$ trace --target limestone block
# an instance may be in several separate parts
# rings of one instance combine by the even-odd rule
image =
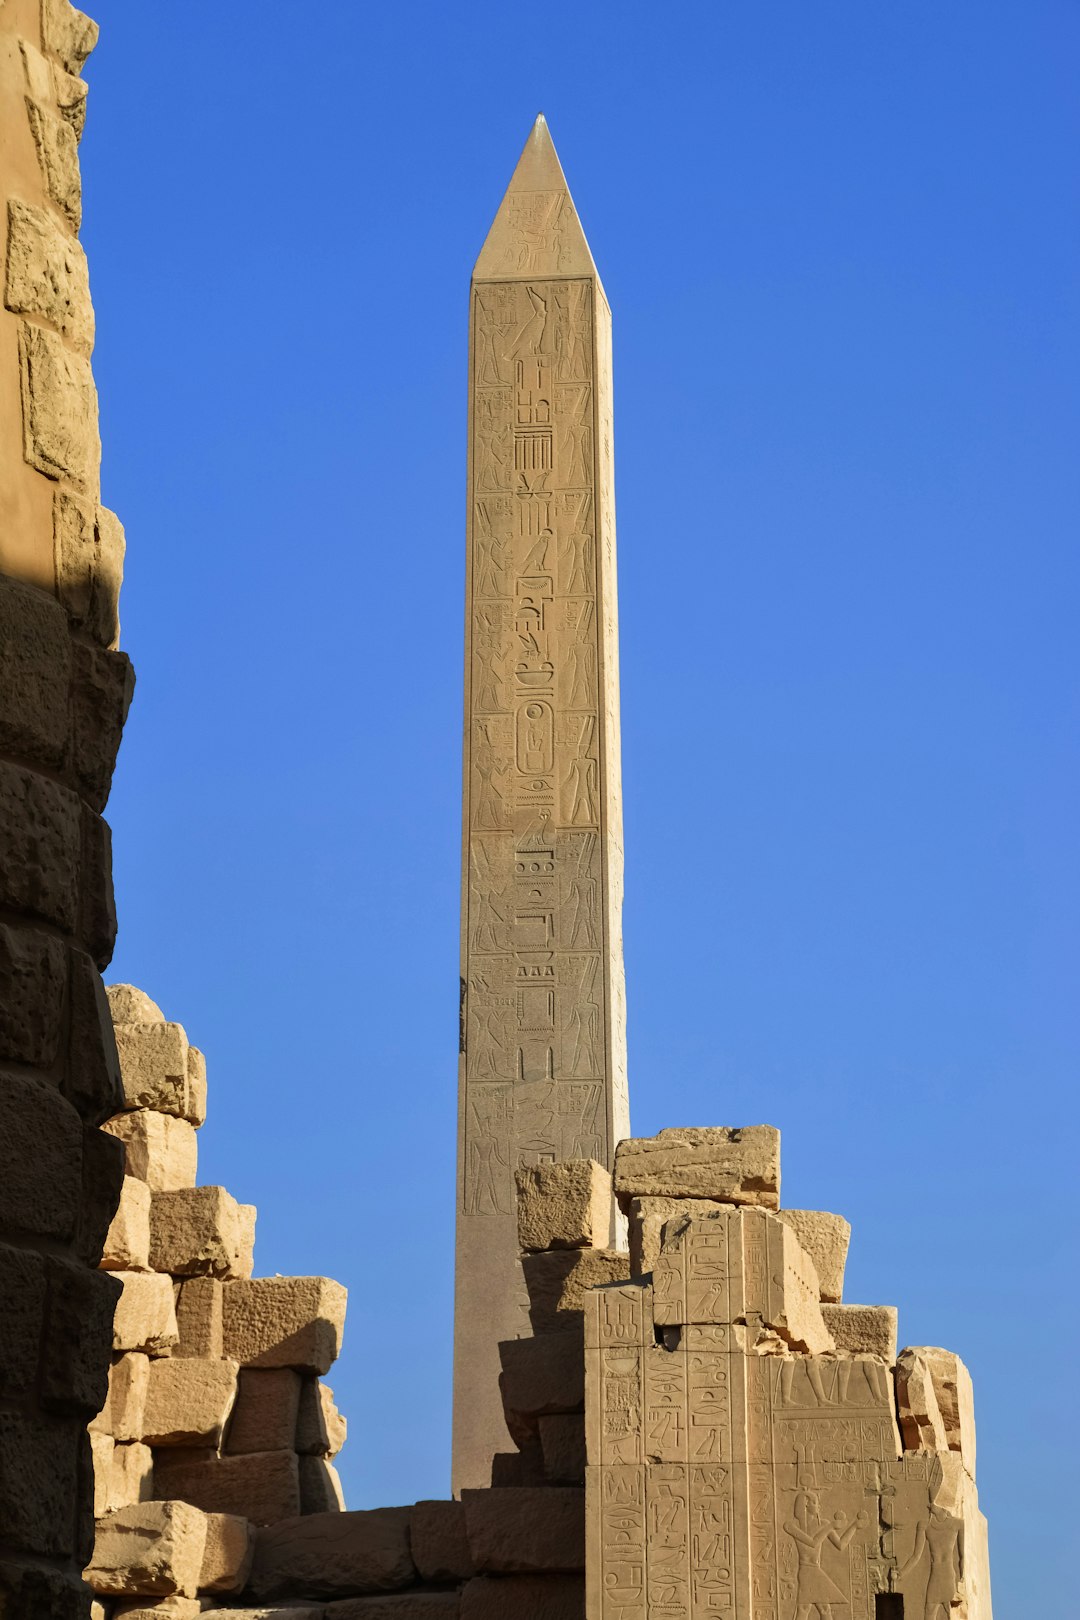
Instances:
[[[301,1376],[290,1368],[260,1369],[243,1368],[240,1373],[237,1397],[226,1435],[224,1450],[230,1454],[237,1454],[295,1449],[301,1390]]]
[[[104,1269],[122,1271],[147,1270],[149,1266],[151,1192],[146,1183],[138,1178],[125,1175],[119,1206],[108,1231],[100,1263]]]
[[[663,1130],[655,1137],[622,1141],[616,1149],[614,1185],[621,1202],[635,1196],[699,1198],[778,1209],[780,1186],[780,1133],[775,1127],[762,1125],[738,1128],[722,1127],[674,1127]]]
[[[124,1603],[117,1605],[113,1611],[112,1620],[196,1620],[202,1611],[201,1601],[196,1597],[173,1595],[158,1599],[138,1600],[131,1604]]]
[[[73,75],[79,74],[85,62],[97,43],[99,32],[98,23],[65,0],[42,0],[41,18],[42,42],[45,49],[56,55],[67,72]]]
[[[66,1243],[75,1232],[82,1198],[83,1127],[76,1112],[51,1084],[7,1071],[0,1076],[0,1228],[54,1238]],[[0,845],[3,841],[3,814],[0,808]]]
[[[91,1421],[90,1432],[107,1434],[119,1442],[139,1441],[143,1438],[145,1406],[149,1382],[149,1356],[140,1352],[129,1352],[118,1356],[113,1360],[108,1373],[108,1393],[100,1413]]]
[[[335,1467],[329,1460],[321,1457],[304,1455],[298,1458],[298,1463],[301,1509],[301,1514],[313,1514],[336,1511],[344,1511],[346,1506],[340,1478]]]
[[[911,1362],[904,1358],[915,1358],[923,1369],[922,1378],[929,1377],[944,1433],[945,1449],[960,1454],[969,1475],[974,1481],[976,1461],[976,1438],[972,1379],[968,1370],[958,1355],[938,1347],[917,1347],[903,1350],[897,1360],[897,1390],[903,1431],[905,1394],[901,1387],[902,1380],[909,1381]],[[915,1400],[915,1393],[909,1390],[906,1397]]]
[[[120,1063],[125,1109],[150,1109],[184,1118],[190,1118],[187,1093],[188,1041],[182,1025],[168,1021],[125,1023],[114,1020],[115,1037]]]
[[[298,1463],[292,1450],[221,1457],[212,1449],[161,1448],[155,1452],[155,1488],[162,1494],[190,1502],[209,1513],[227,1513],[245,1517],[258,1526],[294,1518],[300,1513]]]
[[[897,1358],[895,1373],[899,1423],[905,1451],[940,1453],[949,1449],[945,1427],[939,1408],[928,1363],[919,1351],[909,1348],[901,1352]]]
[[[290,1367],[314,1373],[325,1373],[339,1353],[347,1299],[346,1289],[334,1281],[319,1277],[293,1278],[276,1277],[228,1282],[223,1295],[223,1332],[225,1353],[247,1367]]]
[[[716,1200],[634,1197],[627,1201],[626,1211],[628,1219],[630,1275],[636,1277],[651,1273],[661,1250],[662,1230],[667,1221],[680,1216],[690,1217],[708,1215],[727,1207]]]
[[[211,1513],[206,1515],[207,1536],[199,1581],[200,1592],[229,1593],[242,1591],[247,1581],[254,1549],[254,1531],[245,1517],[222,1513]]]
[[[585,1569],[585,1490],[564,1486],[548,1486],[536,1488],[494,1488],[462,1491],[469,1550],[478,1571],[488,1573],[574,1573]]]
[[[115,1351],[140,1350],[154,1356],[168,1355],[178,1338],[178,1333],[172,1284],[168,1277],[151,1273],[124,1272],[115,1274],[122,1280],[123,1292],[117,1305],[114,1320],[113,1347]]]
[[[898,1316],[896,1308],[891,1306],[851,1304],[822,1304],[822,1313],[826,1326],[833,1336],[838,1354],[868,1354],[876,1356],[891,1365],[895,1362],[897,1350]]]
[[[140,1443],[117,1444],[110,1435],[92,1432],[90,1436],[94,1468],[95,1502],[95,1518],[153,1499],[152,1456],[150,1448]]]
[[[581,1414],[545,1414],[537,1419],[545,1478],[553,1484],[584,1485],[586,1460],[584,1419]]]
[[[224,1188],[211,1186],[152,1193],[150,1216],[150,1264],[155,1271],[167,1272],[175,1276],[208,1275],[224,1278],[236,1276],[245,1259],[246,1224],[240,1216],[238,1203]]]
[[[118,1115],[104,1122],[102,1128],[125,1143],[127,1173],[145,1181],[153,1192],[172,1191],[194,1187],[197,1171],[197,1142],[194,1129],[187,1120],[154,1111],[142,1109]]]
[[[234,1361],[168,1357],[154,1360],[150,1365],[144,1420],[144,1439],[156,1446],[215,1446],[219,1444],[236,1396],[238,1367]]]
[[[78,232],[81,222],[81,180],[78,156],[78,139],[70,122],[53,114],[40,104],[27,98],[26,109],[46,193],[58,207],[73,232]]]
[[[118,605],[126,543],[120,519],[106,509],[58,489],[53,499],[53,543],[57,594],[73,627],[85,630],[103,648],[115,647],[119,636]]]
[[[421,1580],[447,1582],[466,1579],[475,1573],[467,1537],[463,1503],[452,1500],[429,1500],[416,1503],[411,1509],[410,1540],[412,1555]]]
[[[96,1416],[106,1399],[114,1310],[122,1289],[114,1277],[53,1255],[47,1262],[48,1291],[39,1370],[39,1400],[50,1409],[81,1414],[86,1421]]]
[[[164,1015],[155,1002],[143,991],[132,985],[120,983],[105,987],[111,1016],[114,1023],[134,1024],[139,1023],[152,1024],[165,1022]]]
[[[0,924],[0,1060],[51,1068],[59,1049],[64,995],[67,979],[67,953],[61,941],[39,930]],[[6,689],[0,679],[0,691]]]
[[[197,1509],[178,1501],[153,1501],[122,1509],[98,1521],[92,1560],[84,1575],[90,1587],[99,1594],[142,1596],[177,1594],[195,1596],[206,1540],[205,1516]]]
[[[5,697],[0,720],[0,752],[27,764],[58,768],[64,759],[68,727],[68,694],[71,676],[72,647],[63,613],[55,602],[32,586],[7,578],[0,580],[0,689]]]
[[[417,1592],[343,1599],[329,1604],[323,1612],[327,1620],[458,1620],[460,1612],[460,1600],[458,1592]]]
[[[196,1128],[205,1123],[207,1108],[207,1080],[206,1061],[203,1053],[196,1047],[189,1045],[187,1067],[187,1117]]]
[[[529,1298],[531,1322],[535,1333],[544,1333],[568,1326],[571,1317],[581,1317],[586,1293],[592,1287],[629,1280],[630,1270],[628,1255],[613,1250],[585,1248],[529,1253],[521,1258]]]
[[[460,1620],[508,1620],[512,1616],[527,1616],[529,1620],[585,1620],[585,1583],[580,1577],[568,1576],[545,1577],[531,1576],[512,1576],[506,1577],[482,1576],[468,1581],[461,1593]]]
[[[401,1589],[416,1580],[416,1572],[409,1548],[410,1507],[389,1507],[371,1510],[310,1515],[271,1526],[258,1532],[249,1589],[258,1598],[282,1598],[294,1596],[331,1597]]]
[[[18,314],[39,316],[54,326],[81,354],[90,355],[94,340],[94,314],[90,296],[87,258],[79,242],[62,229],[50,213],[12,198],[8,204],[8,248],[5,307]],[[76,104],[82,106],[82,98],[76,98]]]
[[[524,1250],[543,1250],[606,1245],[609,1239],[613,1198],[610,1172],[592,1159],[578,1159],[521,1168],[516,1172],[518,1240]]]
[[[335,1405],[332,1390],[316,1378],[304,1378],[301,1387],[294,1444],[297,1453],[333,1457],[343,1448],[347,1435],[347,1421]]]
[[[179,1338],[172,1354],[183,1357],[199,1356],[219,1359],[223,1354],[223,1287],[219,1280],[207,1276],[184,1280],[177,1289],[176,1310]]]
[[[583,1337],[579,1329],[526,1339],[504,1341],[498,1346],[502,1368],[500,1383],[504,1406],[510,1412],[530,1417],[548,1413],[581,1411],[584,1404],[584,1358]]]
[[[800,1245],[813,1261],[818,1274],[823,1302],[838,1303],[842,1298],[844,1272],[851,1232],[850,1223],[842,1216],[821,1211],[783,1209],[778,1212],[780,1217],[793,1231]]]
[[[77,796],[41,775],[4,762],[0,766],[0,905],[51,922],[71,934],[77,926],[82,836],[80,801]]]

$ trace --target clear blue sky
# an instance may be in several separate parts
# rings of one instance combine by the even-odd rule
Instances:
[[[445,1494],[448,1476],[458,876],[467,276],[535,113],[546,112],[614,309],[627,863],[626,936],[634,1126],[772,1121],[784,1131],[785,1203],[843,1211],[854,1223],[848,1299],[899,1304],[902,1342],[954,1347],[974,1371],[998,1620],[1061,1611],[1075,1516],[1064,1431],[1075,1409],[1072,1243],[1077,1126],[1078,608],[1076,97],[1080,12],[1073,1],[586,3],[560,11],[465,5],[102,0],[83,166],[105,440],[104,490],[129,532],[122,627],[140,679],[111,804],[121,933],[112,975],[143,985],[208,1053],[212,1109],[201,1139],[201,1177],[259,1205],[259,1270],[336,1275],[353,1292],[345,1351],[332,1379],[352,1426],[341,1467],[352,1507]]]

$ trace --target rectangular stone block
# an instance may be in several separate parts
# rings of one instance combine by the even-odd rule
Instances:
[[[193,1188],[197,1173],[197,1142],[194,1128],[184,1119],[155,1111],[141,1109],[120,1114],[104,1122],[102,1129],[123,1141],[126,1151],[126,1173],[146,1182],[154,1193]]]
[[[196,1047],[189,1045],[188,1050],[187,1075],[187,1100],[188,1104],[186,1116],[197,1129],[205,1122],[207,1109],[207,1075],[205,1055]]]
[[[122,1271],[149,1270],[150,1222],[151,1192],[146,1183],[139,1178],[125,1175],[119,1206],[107,1233],[100,1264],[103,1269]]]
[[[237,1209],[238,1240],[237,1249],[233,1262],[232,1274],[236,1278],[246,1280],[251,1279],[254,1268],[254,1253],[257,1210],[254,1205],[238,1204]]]
[[[220,1358],[223,1354],[223,1285],[219,1280],[209,1277],[198,1277],[183,1281],[176,1291],[176,1312],[179,1338],[173,1352],[175,1356]]]
[[[524,1254],[521,1261],[529,1300],[529,1313],[534,1333],[545,1333],[570,1326],[571,1317],[581,1320],[586,1292],[593,1287],[630,1280],[630,1268],[627,1254],[605,1249],[577,1248]]]
[[[278,1524],[258,1532],[249,1589],[258,1598],[285,1598],[295,1596],[332,1597],[402,1589],[416,1580],[416,1570],[409,1549],[410,1507],[393,1507],[362,1511],[312,1515]]]
[[[101,448],[98,427],[97,397],[90,363],[46,328],[22,323],[20,333],[20,351],[23,415],[23,451],[25,460],[48,478],[69,480],[79,491],[97,498]],[[75,144],[70,129],[60,121],[41,116],[36,129],[46,140],[56,139],[58,147]]]
[[[162,1495],[190,1502],[207,1513],[227,1513],[243,1517],[258,1525],[266,1525],[294,1518],[300,1513],[299,1477],[296,1453],[288,1451],[222,1457],[210,1449],[161,1448],[155,1452],[155,1488]]]
[[[30,1391],[36,1380],[45,1313],[46,1293],[46,1258],[32,1250],[0,1246],[0,1300],[4,1301],[0,1315],[0,1366],[2,1370],[4,1395],[14,1396]]]
[[[84,1426],[79,1418],[8,1412],[0,1414],[0,1521],[7,1550],[53,1557],[73,1555],[76,1549],[75,1510],[80,1448],[89,1449]],[[86,1482],[92,1492],[92,1474]]]
[[[139,1441],[143,1438],[145,1409],[149,1380],[149,1358],[145,1353],[129,1352],[117,1356],[108,1371],[108,1392],[103,1408],[90,1425],[91,1432],[106,1434],[119,1442]]]
[[[188,1078],[188,1041],[184,1029],[178,1023],[162,1022],[115,1023],[114,1030],[121,1071],[125,1110],[146,1109],[189,1119]]]
[[[584,1417],[577,1413],[541,1415],[538,1420],[539,1437],[542,1453],[545,1478],[551,1483],[584,1486],[586,1461]]]
[[[500,1384],[504,1406],[508,1412],[526,1416],[583,1410],[584,1401],[584,1358],[583,1335],[579,1329],[527,1339],[504,1341],[499,1346],[502,1369]]]
[[[154,1360],[150,1365],[144,1417],[144,1439],[155,1446],[218,1446],[236,1397],[238,1367],[234,1361],[168,1357]]]
[[[592,1159],[578,1159],[521,1168],[516,1172],[518,1239],[522,1249],[538,1251],[586,1246],[605,1247],[610,1239],[613,1208],[611,1172]]]
[[[235,1199],[222,1187],[186,1187],[173,1191],[155,1191],[152,1195],[150,1214],[150,1265],[156,1271],[169,1273],[175,1276],[210,1275],[224,1279],[237,1276],[241,1268],[247,1230]]]
[[[973,1388],[969,1371],[958,1355],[938,1347],[905,1348],[897,1358],[896,1379],[900,1421],[906,1449],[939,1451],[946,1450],[959,1454],[971,1479],[975,1480],[976,1452]],[[932,1433],[935,1444],[909,1444],[909,1431],[914,1436],[917,1428],[921,1441],[927,1441]]]
[[[896,1308],[891,1306],[825,1303],[821,1308],[824,1321],[835,1342],[837,1352],[841,1354],[867,1354],[875,1356],[891,1365],[895,1362],[897,1353],[898,1315]]]
[[[224,1449],[228,1454],[236,1454],[294,1449],[301,1392],[301,1376],[291,1368],[259,1369],[244,1368],[240,1371],[237,1397],[226,1435]]]
[[[294,1278],[277,1277],[229,1282],[224,1289],[223,1337],[225,1353],[246,1367],[290,1367],[313,1373],[325,1373],[339,1353],[347,1299],[346,1289],[330,1279],[316,1277]]]
[[[0,1075],[0,1229],[69,1241],[76,1231],[82,1198],[83,1125],[73,1107],[48,1083],[8,1071]],[[3,812],[0,806],[0,845],[3,841]]]
[[[123,1290],[115,1312],[113,1327],[113,1349],[118,1352],[133,1350],[143,1351],[152,1356],[167,1355],[177,1342],[178,1334],[172,1282],[169,1277],[152,1273],[116,1272],[123,1285]]]
[[[908,1348],[898,1354],[895,1370],[896,1389],[899,1424],[905,1451],[939,1453],[949,1451],[948,1441],[929,1367],[924,1357],[916,1350]]]
[[[94,20],[66,0],[42,0],[40,17],[42,42],[44,49],[53,53],[69,74],[78,75],[96,45],[100,30]]]
[[[184,1502],[161,1500],[125,1508],[98,1521],[93,1558],[84,1576],[94,1592],[119,1596],[196,1595],[206,1540],[206,1521],[201,1511]]]
[[[413,1559],[421,1579],[434,1582],[448,1582],[466,1579],[475,1573],[467,1538],[464,1507],[460,1501],[446,1500],[429,1500],[416,1503],[411,1509],[410,1528],[410,1543]]]
[[[122,1603],[116,1606],[112,1614],[112,1620],[197,1620],[202,1611],[201,1601],[196,1597],[173,1595],[157,1599],[139,1599],[132,1603]]]
[[[66,490],[56,490],[53,501],[53,549],[57,595],[72,628],[83,630],[105,649],[115,648],[119,635],[118,606],[126,544],[123,528],[115,514],[93,501],[78,498]]]
[[[628,1199],[626,1210],[628,1220],[630,1275],[636,1277],[651,1273],[660,1254],[662,1230],[667,1221],[680,1216],[695,1217],[717,1212],[727,1206],[713,1200],[640,1197]]]
[[[73,232],[78,232],[81,222],[81,180],[78,157],[78,140],[72,127],[66,120],[57,117],[36,102],[26,99],[26,110],[44,184],[48,195],[61,211]],[[47,475],[57,477],[55,470]]]
[[[106,1400],[114,1311],[121,1289],[113,1277],[52,1255],[47,1266],[48,1294],[40,1359],[39,1397],[43,1405],[57,1411],[69,1411],[88,1420],[97,1414]]]
[[[8,244],[5,306],[14,313],[38,316],[53,326],[83,355],[91,354],[94,339],[94,317],[90,294],[86,255],[77,239],[61,228],[52,214],[13,198],[8,202]]]
[[[153,1499],[152,1456],[150,1448],[140,1443],[116,1444],[110,1435],[92,1432],[90,1436],[93,1457],[95,1492],[95,1518]]]
[[[237,1593],[243,1591],[250,1570],[254,1547],[254,1531],[246,1518],[231,1514],[211,1513],[206,1515],[207,1534],[199,1582],[200,1593]]]
[[[459,1593],[455,1592],[423,1592],[361,1597],[340,1600],[329,1604],[324,1611],[326,1620],[458,1620],[460,1609]]]
[[[580,1577],[570,1576],[541,1577],[537,1576],[481,1576],[469,1581],[461,1593],[460,1620],[508,1620],[512,1617],[526,1617],[530,1620],[585,1620],[585,1583]],[[630,1614],[645,1612],[631,1609]]]
[[[850,1223],[842,1216],[822,1211],[782,1209],[778,1212],[780,1219],[792,1229],[800,1245],[812,1260],[817,1270],[823,1302],[838,1303],[842,1298],[844,1273],[851,1232]]]
[[[76,640],[72,642],[73,670],[71,689],[71,735],[67,769],[83,797],[94,811],[103,813],[109,795],[123,728],[134,692],[134,670],[125,654]],[[124,1105],[119,1098],[111,1113]]]
[[[301,1511],[303,1515],[345,1511],[345,1500],[339,1475],[332,1463],[326,1458],[305,1455],[298,1458]]]
[[[621,1203],[637,1197],[705,1198],[728,1203],[753,1205],[776,1210],[779,1206],[780,1182],[780,1133],[775,1127],[764,1125],[744,1127],[676,1127],[665,1129],[653,1138],[631,1139],[617,1144],[613,1185]]]
[[[316,1378],[303,1378],[300,1395],[295,1438],[295,1448],[298,1453],[333,1457],[343,1448],[347,1435],[347,1421],[335,1405],[332,1390]]]
[[[550,1486],[462,1491],[469,1551],[477,1570],[486,1573],[574,1573],[585,1569],[585,1491],[574,1487]]]
[[[203,1611],[202,1620],[324,1620],[325,1608],[320,1605],[291,1604],[286,1607],[276,1605],[236,1608],[215,1608]]]
[[[38,929],[0,924],[0,1060],[50,1068],[59,1050],[63,1005],[67,976],[67,952],[62,942]]]
[[[81,807],[78,796],[38,773],[6,762],[0,764],[0,905],[53,924],[68,933],[74,932],[78,921],[80,871],[82,855]]]

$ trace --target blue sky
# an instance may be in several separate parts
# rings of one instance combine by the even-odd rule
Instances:
[[[83,170],[105,440],[104,493],[128,527],[122,634],[139,679],[111,805],[121,932],[111,976],[144,986],[208,1053],[211,1109],[201,1137],[201,1177],[259,1205],[259,1270],[333,1274],[353,1291],[345,1350],[331,1380],[352,1425],[341,1466],[351,1507],[444,1494],[449,1479],[467,277],[536,111],[546,113],[614,310],[627,870],[626,934],[633,1126],[771,1121],[783,1129],[785,1203],[842,1211],[855,1226],[846,1297],[900,1306],[901,1342],[953,1347],[974,1371],[998,1620],[1054,1610],[1072,1583],[1064,1426],[1073,1409],[1070,1167],[1077,1129],[1078,703],[1076,78],[1080,14],[1069,0],[602,4],[515,13],[503,5],[210,3],[101,0]]]

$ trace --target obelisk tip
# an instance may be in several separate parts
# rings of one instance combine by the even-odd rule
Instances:
[[[571,198],[545,116],[541,111],[536,118],[473,273],[476,280],[530,279],[545,274],[566,275],[596,274],[595,266]]]

